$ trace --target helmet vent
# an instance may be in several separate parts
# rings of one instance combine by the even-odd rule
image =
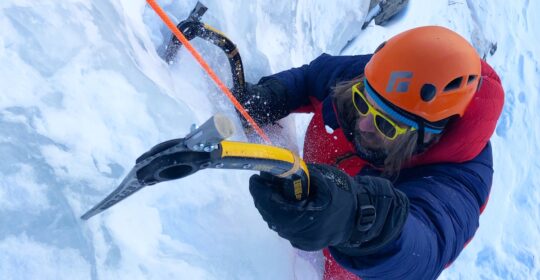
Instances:
[[[453,90],[459,88],[463,79],[462,77],[458,77],[447,84],[443,91],[445,92]]]
[[[469,84],[475,81],[478,76],[476,75],[471,75],[468,77],[467,84]]]
[[[435,96],[437,91],[435,86],[431,84],[424,84],[421,89],[420,92],[421,97],[423,101],[428,102],[432,100]]]

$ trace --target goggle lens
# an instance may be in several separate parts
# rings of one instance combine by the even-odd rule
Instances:
[[[375,123],[380,132],[382,132],[386,137],[390,138],[394,138],[396,135],[396,128],[389,122],[385,119],[379,115],[378,115],[376,116],[375,117]]]
[[[353,101],[356,106],[357,111],[362,115],[364,116],[368,114],[369,110],[369,106],[364,98],[359,94],[353,94],[354,101],[353,99]]]

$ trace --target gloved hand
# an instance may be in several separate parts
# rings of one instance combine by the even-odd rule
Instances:
[[[283,194],[282,188],[287,184],[286,179],[279,178],[266,173],[260,175],[253,175],[250,180],[250,191],[255,201],[255,205],[268,225],[282,237],[289,240],[294,247],[308,251],[318,250],[331,245],[337,245],[347,240],[350,236],[356,221],[356,214],[359,204],[352,188],[352,178],[335,168],[327,165],[309,164],[308,168],[310,175],[310,196],[304,201],[294,201],[286,198]]]
[[[354,179],[338,169],[329,165],[315,164],[307,164],[310,175],[310,195],[306,200],[296,201],[286,198],[283,194],[283,187],[292,185],[284,179],[263,172],[259,175],[253,175],[250,179],[250,191],[256,207],[270,228],[275,231],[282,237],[290,241],[294,247],[308,251],[319,250],[328,246],[332,246],[344,253],[350,255],[359,255],[375,251],[396,238],[401,230],[408,214],[408,199],[404,194],[394,188],[390,181],[382,178],[368,176],[358,177]]]
[[[273,123],[289,114],[287,99],[287,90],[283,84],[278,80],[274,78],[263,79],[257,84],[246,83],[246,89],[244,93],[236,93],[235,96],[238,100],[250,114],[253,119],[261,126]],[[244,127],[249,127],[249,124],[242,116],[241,120]]]

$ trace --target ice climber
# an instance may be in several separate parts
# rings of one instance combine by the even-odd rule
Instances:
[[[291,113],[310,112],[315,113],[305,136],[304,155],[311,177],[311,193],[308,199],[300,202],[289,200],[282,195],[283,180],[264,173],[252,176],[249,185],[256,207],[270,228],[297,248],[309,251],[325,249],[325,279],[435,279],[442,270],[455,260],[479,227],[479,216],[487,203],[493,177],[492,150],[489,140],[502,110],[504,95],[499,77],[464,38],[449,29],[436,26],[425,26],[403,32],[382,43],[373,54],[348,56],[321,55],[309,64],[262,78],[257,84],[250,85],[244,95],[236,96],[260,124],[273,123]]]

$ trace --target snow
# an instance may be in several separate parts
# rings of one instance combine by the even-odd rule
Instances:
[[[334,131],[330,126],[326,125],[325,126],[325,131],[329,134],[333,134]]]
[[[268,228],[255,209],[247,187],[250,171],[205,170],[187,178],[146,188],[102,214],[84,222],[78,217],[115,188],[140,154],[159,142],[186,135],[192,123],[200,124],[216,112],[228,114],[239,125],[232,106],[186,51],[181,51],[174,65],[168,65],[159,58],[157,51],[169,32],[143,0],[92,0],[51,1],[5,0],[0,2],[0,182],[0,279],[317,279],[321,272],[320,254],[298,252]],[[436,24],[452,28],[471,41],[482,55],[489,52],[490,43],[497,43],[497,52],[486,59],[501,76],[506,93],[505,107],[493,139],[495,174],[491,196],[476,236],[450,268],[443,272],[440,279],[540,279],[540,166],[535,157],[539,154],[540,132],[537,109],[540,105],[540,53],[537,40],[540,36],[540,18],[533,13],[540,10],[540,1],[466,0],[439,1],[423,0],[410,1],[409,7],[383,28],[372,24],[360,31],[369,3],[365,1],[206,1],[209,10],[202,19],[223,32],[240,48],[248,81],[255,82],[262,76],[307,63],[323,52],[348,55],[372,52],[382,41],[404,30],[421,25]],[[308,114],[283,121],[286,137],[271,135],[279,144],[297,150],[309,120]],[[194,45],[227,84],[231,85],[228,64],[218,49],[200,40],[193,40]],[[197,1],[158,1],[175,21],[185,18]],[[232,139],[247,140],[239,131]]]

